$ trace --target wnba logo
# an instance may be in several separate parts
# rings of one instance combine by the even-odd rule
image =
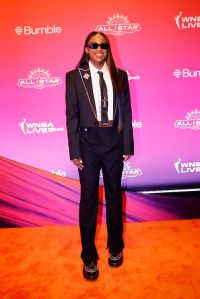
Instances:
[[[191,173],[199,173],[200,171],[200,162],[181,162],[181,158],[179,158],[178,161],[175,162],[174,165],[175,168],[178,173],[178,174]]]
[[[63,132],[64,130],[65,129],[61,127],[59,128],[55,127],[54,123],[52,122],[35,122],[29,123],[25,117],[23,121],[19,123],[20,128],[24,135],[29,134],[41,134],[57,132]]]
[[[135,76],[134,74],[134,76],[130,74],[130,73],[127,69],[126,71],[128,78],[129,82],[131,80],[139,80],[140,78],[141,77],[137,75]]]
[[[180,29],[187,29],[200,28],[200,16],[182,16],[182,12],[178,12],[180,13],[174,18],[177,26],[179,30]]]

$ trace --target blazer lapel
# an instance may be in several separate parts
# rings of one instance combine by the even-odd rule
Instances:
[[[87,97],[92,109],[96,119],[97,119],[97,117],[95,101],[93,92],[92,83],[90,70],[88,65],[84,65],[84,66],[78,69],[81,77],[82,82],[84,86],[84,88],[86,92]]]

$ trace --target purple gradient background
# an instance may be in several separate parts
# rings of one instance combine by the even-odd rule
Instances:
[[[200,1],[177,1],[166,3],[157,0],[143,1],[128,0],[124,3],[112,0],[108,2],[102,0],[97,12],[96,4],[90,0],[86,3],[75,0],[72,4],[65,1],[52,2],[46,1],[29,1],[21,0],[14,3],[5,2],[0,12],[1,26],[1,86],[0,133],[1,138],[0,147],[0,155],[27,165],[51,172],[58,170],[65,172],[68,178],[78,179],[78,173],[69,160],[66,129],[62,132],[44,134],[24,135],[18,125],[25,118],[30,122],[53,122],[56,127],[65,127],[65,73],[75,67],[82,53],[85,36],[100,24],[106,24],[108,17],[118,13],[128,17],[130,23],[139,22],[142,31],[120,36],[109,36],[111,41],[114,56],[118,66],[129,71],[132,76],[140,76],[141,80],[129,80],[132,99],[133,120],[142,121],[142,128],[134,128],[135,148],[135,153],[130,162],[131,166],[142,170],[142,175],[137,177],[124,179],[122,185],[128,188],[143,188],[181,185],[200,184],[200,173],[177,174],[174,164],[180,157],[183,162],[196,162],[200,161],[199,149],[200,145],[200,130],[183,130],[174,128],[174,124],[177,119],[184,119],[187,113],[200,108],[200,77],[194,78],[175,78],[172,72],[176,69],[188,68],[192,70],[200,69],[199,64],[200,42],[199,36],[200,28],[184,29],[178,29],[174,19],[181,11],[184,16],[200,16]],[[62,85],[41,90],[18,87],[17,83],[19,79],[28,77],[29,72],[38,67],[48,70],[53,77],[61,77]],[[16,26],[29,25],[33,27],[43,27],[48,24],[62,27],[62,34],[52,35],[17,36],[14,30]]]
[[[0,158],[0,196],[1,200],[0,217],[0,227],[21,227],[63,225],[78,225],[79,202],[80,194],[80,185],[78,181],[67,178],[60,177],[38,169],[4,158]],[[153,221],[187,219],[200,218],[199,199],[194,197],[185,198],[174,195],[146,195],[135,192],[123,192],[123,222]],[[104,190],[101,186],[99,190],[98,223],[106,223],[106,202],[104,196]]]

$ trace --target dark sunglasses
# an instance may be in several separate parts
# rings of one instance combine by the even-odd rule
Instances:
[[[96,49],[100,46],[101,49],[107,50],[109,48],[109,44],[105,43],[97,44],[99,43],[91,43],[87,45],[89,46],[88,47],[92,49]]]

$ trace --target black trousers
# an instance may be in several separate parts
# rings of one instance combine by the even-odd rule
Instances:
[[[95,246],[95,238],[98,207],[99,180],[100,174],[100,170],[102,169],[105,190],[106,206],[106,217],[108,237],[107,246],[110,252],[118,252],[122,250],[124,246],[122,235],[123,233],[122,208],[121,179],[123,167],[123,143],[122,136],[117,133],[117,128],[114,127],[110,128],[91,128],[80,130],[80,140],[81,152],[84,169],[79,171],[81,187],[81,194],[79,210],[79,220],[81,236],[82,248],[81,257],[84,263],[88,263],[99,257]]]

